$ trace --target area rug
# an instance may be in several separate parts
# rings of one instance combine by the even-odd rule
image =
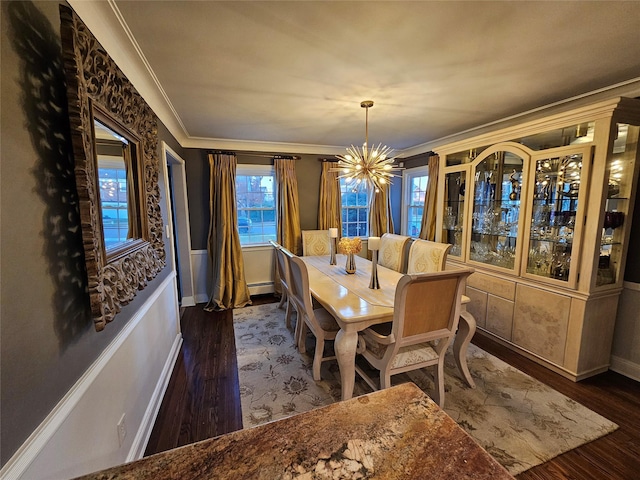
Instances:
[[[517,474],[615,430],[617,425],[475,346],[471,343],[468,353],[468,366],[476,384],[476,389],[469,388],[458,371],[452,355],[448,352],[445,364],[445,411],[499,462],[513,475]],[[277,308],[277,303],[234,309],[234,325],[244,429],[310,410],[339,400],[341,393],[337,361],[323,362],[322,381],[314,382],[312,375],[313,338],[308,338],[307,354],[300,354],[294,345],[293,333],[285,326],[283,310]],[[433,378],[428,369],[392,377],[393,385],[411,380],[428,394],[434,391]],[[370,387],[356,375],[355,396],[371,392]]]

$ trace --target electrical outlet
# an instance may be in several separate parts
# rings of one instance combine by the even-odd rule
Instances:
[[[123,444],[127,433],[125,419],[125,414],[123,413],[118,423],[117,424],[117,429],[119,445],[120,447]]]

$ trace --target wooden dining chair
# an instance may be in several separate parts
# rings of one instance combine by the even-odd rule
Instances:
[[[416,239],[411,245],[409,252],[407,270],[408,274],[428,273],[439,272],[445,270],[447,256],[451,246],[450,244],[429,241],[420,239]],[[471,388],[475,388],[475,383],[469,371],[466,359],[468,346],[473,335],[476,329],[476,321],[472,314],[467,311],[466,305],[470,302],[470,298],[463,294],[461,297],[461,302],[460,317],[462,321],[459,325],[454,342],[454,358],[459,369],[468,384]]]
[[[296,329],[296,338],[299,350],[302,354],[306,351],[305,340],[307,328],[314,334],[316,341],[313,365],[313,378],[318,382],[321,378],[321,362],[334,359],[335,356],[324,357],[324,348],[326,340],[335,340],[336,335],[340,328],[335,319],[328,311],[321,307],[314,309],[309,288],[309,279],[306,264],[296,256],[292,256],[289,260],[291,280],[290,288],[291,298],[295,303],[298,314]]]
[[[295,310],[295,306],[290,299],[290,273],[288,256],[287,254],[288,250],[283,247],[279,244],[271,240],[268,242],[274,246],[276,262],[276,268],[282,289],[280,301],[277,308],[281,308],[285,307],[285,324],[287,328],[291,328],[291,315],[293,310]]]
[[[444,269],[448,253],[452,245],[420,239],[416,239],[412,243],[409,250],[407,269],[407,274],[442,272]]]
[[[404,263],[406,254],[406,250],[411,240],[411,237],[388,233],[384,233],[380,238],[379,249],[377,259],[377,263],[382,266],[389,268],[402,273],[405,267]]]
[[[302,230],[303,256],[311,256],[330,255],[330,245],[329,230]]]
[[[374,389],[391,387],[391,375],[432,366],[436,367],[434,377],[435,388],[434,399],[442,408],[444,404],[444,355],[456,331],[460,312],[460,302],[466,278],[472,273],[474,269],[460,269],[460,270],[404,276],[397,285],[394,302],[394,316],[392,322],[373,326],[360,332],[358,352],[366,359],[369,364],[380,371],[379,386],[356,364],[356,372]]]

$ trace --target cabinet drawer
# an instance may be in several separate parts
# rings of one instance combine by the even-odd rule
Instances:
[[[497,278],[493,276],[487,275],[480,272],[475,272],[467,279],[467,285],[502,298],[513,301],[515,298],[515,294],[516,286],[515,282],[504,279]]]

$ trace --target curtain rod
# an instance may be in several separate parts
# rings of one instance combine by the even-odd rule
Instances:
[[[278,154],[272,155],[262,154],[252,153],[248,153],[242,152],[243,157],[244,156],[249,156],[265,158],[276,159],[285,159],[300,160],[301,158],[300,156],[282,155]]]
[[[325,162],[337,163],[339,160],[336,158],[318,158],[318,161]]]
[[[300,156],[282,155],[278,154],[272,155],[253,153],[240,152],[242,156],[249,156],[265,158],[274,159],[283,159],[300,160],[301,158]],[[214,150],[210,150],[209,153],[219,153],[237,155],[239,153],[232,151]]]

